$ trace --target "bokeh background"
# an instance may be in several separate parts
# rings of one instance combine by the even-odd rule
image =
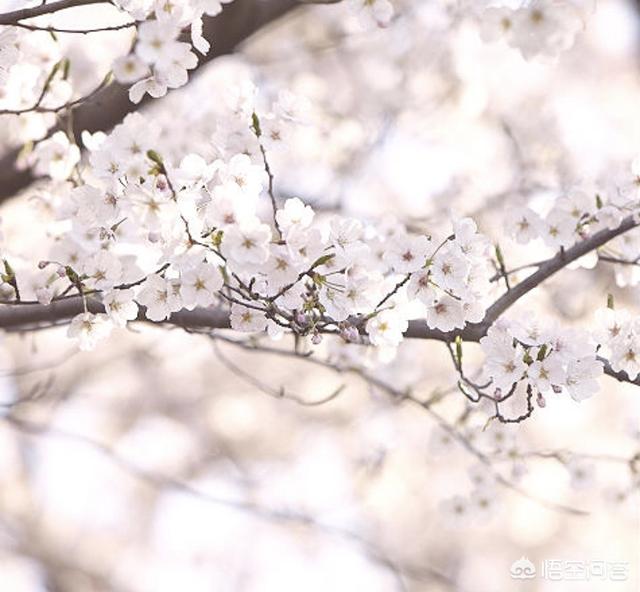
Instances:
[[[640,590],[640,507],[638,499],[640,435],[640,389],[603,378],[600,394],[580,404],[563,397],[552,398],[523,425],[486,425],[488,409],[467,407],[443,344],[407,341],[392,362],[372,359],[369,373],[395,389],[396,395],[355,375],[279,354],[250,352],[222,340],[135,324],[89,353],[79,353],[61,328],[3,336],[0,351],[0,592],[145,592],[300,591],[630,592]],[[573,186],[606,191],[640,152],[640,7],[629,0],[600,0],[572,48],[554,60],[527,60],[503,43],[485,43],[479,38],[476,12],[482,1],[405,0],[395,3],[396,19],[385,29],[363,27],[348,5],[306,6],[259,32],[236,53],[205,66],[188,85],[143,110],[162,130],[164,155],[177,159],[191,151],[210,152],[225,94],[251,79],[265,102],[287,89],[309,99],[309,120],[272,159],[278,197],[299,196],[326,216],[336,211],[366,218],[398,219],[426,232],[455,216],[474,215],[482,231],[500,244],[510,267],[551,255],[542,245],[518,246],[505,237],[505,214],[528,201],[543,205]],[[565,270],[517,304],[520,313],[541,315],[568,326],[591,326],[594,312],[612,291],[618,303],[637,312],[638,288],[618,289],[610,266]],[[36,258],[50,231],[55,186],[42,185],[2,206],[3,249]],[[131,32],[60,37],[61,52],[72,57],[72,77],[81,92],[97,86],[115,56],[126,53]],[[554,581],[540,573],[541,563],[555,560],[587,565],[603,562],[624,567],[621,581],[592,577]],[[119,22],[115,9],[92,6],[42,21],[56,25]],[[354,351],[325,339],[314,355],[346,369]],[[0,145],[14,146],[31,122],[0,116]],[[512,579],[510,565],[525,555],[539,568],[536,579]],[[465,347],[465,361],[477,369],[483,359],[472,345]],[[405,389],[431,405],[427,409],[399,399]],[[271,346],[290,352],[294,344],[286,339]],[[314,405],[338,390],[336,398]]]

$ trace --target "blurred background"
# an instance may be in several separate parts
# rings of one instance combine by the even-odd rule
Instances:
[[[516,426],[485,425],[490,410],[472,407],[457,389],[446,347],[439,343],[405,342],[392,362],[372,360],[368,373],[394,389],[385,389],[359,376],[281,354],[246,351],[224,340],[135,324],[89,353],[78,352],[62,328],[2,336],[0,353],[0,592],[146,592],[301,591],[630,592],[640,590],[640,457],[640,389],[602,378],[600,394],[580,404],[559,396]],[[570,49],[554,59],[526,60],[506,43],[481,41],[477,13],[484,1],[404,0],[395,2],[395,19],[384,29],[364,25],[352,5],[305,6],[260,31],[235,54],[206,65],[186,87],[144,108],[144,114],[162,129],[162,153],[176,159],[191,151],[214,155],[219,112],[227,94],[250,79],[265,102],[287,89],[309,100],[308,120],[272,159],[278,198],[298,196],[326,215],[336,211],[365,218],[398,219],[426,232],[459,215],[473,215],[482,231],[500,244],[510,268],[551,255],[542,244],[520,246],[505,238],[504,214],[524,203],[547,204],[573,186],[608,191],[640,151],[640,11],[630,0],[600,0]],[[638,288],[617,289],[612,268],[564,270],[516,306],[568,326],[588,326],[609,292],[637,314]],[[2,207],[3,250],[35,257],[46,249],[56,188],[50,184],[37,186]],[[127,52],[130,31],[61,36],[55,50],[71,57],[71,76],[80,93],[96,86],[117,56]],[[27,140],[42,120],[0,116],[0,143],[5,149]],[[42,21],[58,25],[119,22],[115,9],[91,6]],[[354,350],[325,339],[315,357],[346,369]],[[514,578],[510,569],[523,556],[538,570],[531,579]],[[482,362],[476,345],[464,348],[470,368]],[[427,407],[399,400],[406,388]],[[270,347],[292,350],[287,339]]]

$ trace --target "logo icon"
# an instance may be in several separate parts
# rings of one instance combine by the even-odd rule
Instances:
[[[511,565],[510,572],[512,578],[517,579],[531,579],[535,578],[536,574],[536,568],[534,564],[526,557],[522,556],[521,558],[516,561]]]

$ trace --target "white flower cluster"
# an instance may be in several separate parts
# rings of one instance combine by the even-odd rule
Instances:
[[[399,223],[375,225],[344,217],[320,217],[299,199],[291,198],[270,214],[271,180],[267,157],[296,124],[305,104],[284,92],[265,113],[257,113],[255,88],[245,87],[229,98],[229,116],[213,135],[209,152],[220,156],[211,158],[189,153],[175,165],[160,155],[158,132],[140,114],[132,114],[110,134],[84,135],[85,144],[90,148],[89,166],[73,177],[74,187],[58,195],[63,230],[37,275],[28,281],[39,301],[46,302],[63,293],[101,294],[107,316],[85,313],[72,324],[70,335],[81,337],[84,346],[91,347],[110,325],[121,326],[138,315],[137,304],[144,306],[147,319],[160,322],[178,310],[228,305],[233,329],[254,332],[266,330],[274,337],[288,330],[319,340],[322,333],[337,333],[350,342],[361,342],[365,333],[372,344],[393,348],[401,341],[409,319],[422,317],[430,328],[448,332],[482,320],[491,283],[490,246],[470,218],[454,221],[451,235],[437,238],[411,232]],[[59,180],[70,177],[78,159],[77,147],[58,134],[38,144],[31,157],[38,172]]]
[[[544,407],[546,394],[565,392],[578,402],[593,395],[598,389],[597,379],[603,372],[603,366],[596,356],[596,345],[586,332],[573,329],[544,328],[534,318],[526,322],[501,320],[492,325],[485,337],[479,341],[486,356],[484,371],[491,382],[490,387],[498,401],[504,401],[514,393],[517,387],[525,387],[530,397],[536,396],[539,405]]]
[[[526,59],[541,56],[552,57],[570,48],[573,44],[577,33],[584,28],[583,15],[574,2],[567,0],[533,0],[516,9],[505,7],[490,6],[480,14],[480,34],[484,41],[504,40],[512,47],[517,48]]]
[[[206,55],[210,48],[210,44],[203,36],[203,15],[214,16],[222,11],[222,2],[227,3],[232,0],[156,0],[152,2],[145,0],[122,0],[115,4],[130,13],[132,17],[142,21],[137,28],[137,37],[132,52],[128,55],[120,58],[113,64],[113,72],[118,81],[125,84],[134,83],[129,92],[130,100],[135,103],[140,102],[146,93],[155,98],[164,96],[168,90],[180,87],[188,82],[188,70],[197,67],[197,57],[191,50],[191,44],[179,40],[182,30],[190,26],[192,44],[201,54]]]
[[[545,216],[528,206],[510,209],[505,220],[505,226],[511,237],[520,244],[526,244],[539,238],[548,246],[556,250],[570,247],[599,231],[606,229],[612,230],[619,227],[624,218],[633,215],[635,220],[640,214],[640,157],[631,162],[629,169],[618,175],[612,175],[612,179],[596,191],[576,189],[554,200],[553,204]],[[640,250],[640,229],[634,228],[608,242],[606,247],[597,252],[591,252],[579,261],[581,266],[592,268],[601,259],[613,265],[617,285],[621,287],[640,285],[640,267],[637,263]]]
[[[3,121],[4,128],[20,143],[44,137],[56,120],[55,114],[32,111],[36,105],[41,108],[56,108],[66,103],[72,97],[73,89],[70,79],[69,62],[63,56],[59,44],[47,33],[38,31],[31,32],[13,27],[0,27],[0,110],[26,111],[19,117],[5,117]]]
[[[49,138],[38,143],[33,151],[29,154],[27,159],[34,173],[39,176],[49,176],[52,180],[63,181],[67,179],[71,176],[75,166],[80,162],[80,151],[77,145],[71,143],[64,132],[58,131]]]
[[[198,60],[192,46],[204,56],[208,53],[211,44],[203,37],[203,15],[214,16],[222,12],[222,4],[233,0],[114,0],[113,4],[137,21],[135,41],[129,54],[115,60],[112,68],[115,79],[124,84],[133,84],[130,90],[130,99],[137,104],[146,93],[155,98],[166,95],[167,90],[183,86],[188,80],[188,71],[196,67]],[[73,87],[69,79],[70,60],[62,55],[62,47],[55,36],[43,31],[28,31],[14,27],[0,27],[0,108],[22,113],[20,122],[15,121],[11,124],[23,128],[16,131],[19,138],[24,141],[42,138],[55,120],[55,114],[40,112],[44,109],[61,107],[73,97]],[[190,31],[190,43],[182,40],[185,29]]]
[[[636,380],[640,374],[640,318],[631,316],[626,310],[616,310],[608,307],[596,311],[596,321],[598,328],[597,334],[598,340],[601,345],[601,351],[616,372],[625,372],[630,380]]]
[[[525,244],[540,237],[549,247],[557,249],[570,247],[593,233],[605,228],[614,229],[619,226],[624,217],[632,214],[637,216],[640,206],[640,185],[635,176],[633,192],[630,191],[631,187],[619,186],[605,199],[602,194],[596,194],[579,189],[575,189],[555,200],[553,206],[544,217],[529,207],[513,208],[508,214],[504,224],[512,236],[519,244]],[[624,249],[631,255],[637,253],[637,242],[634,241]],[[629,243],[629,236],[625,232],[624,243]],[[635,162],[634,167],[638,166]]]

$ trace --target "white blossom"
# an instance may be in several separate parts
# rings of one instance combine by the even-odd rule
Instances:
[[[265,330],[267,326],[267,318],[264,312],[237,304],[233,304],[231,308],[230,322],[233,329],[244,332],[260,332]]]
[[[216,298],[217,292],[223,287],[223,279],[221,274],[215,265],[203,262],[192,268],[188,269],[181,274],[180,281],[180,293],[184,307],[191,310],[197,306],[207,307],[213,304]]]
[[[142,305],[146,307],[146,316],[149,320],[157,322],[165,320],[174,312],[178,311],[182,306],[179,284],[173,280],[168,279],[157,274],[153,274],[146,279],[137,297],[137,301]]]
[[[267,225],[260,223],[256,219],[240,224],[232,224],[225,229],[221,247],[222,254],[233,261],[237,265],[241,267],[245,264],[254,265],[260,265],[265,263],[269,257],[269,244],[271,237],[271,231]]]
[[[282,231],[286,234],[293,228],[298,229],[304,229],[310,226],[314,217],[314,211],[310,206],[306,205],[298,198],[292,198],[286,200],[283,208],[279,209],[276,214],[276,219]]]
[[[70,143],[66,134],[62,131],[58,131],[49,138],[38,143],[30,156],[30,160],[35,174],[48,176],[55,180],[65,180],[70,176],[75,166],[80,160],[80,151],[77,145]]]
[[[427,306],[426,321],[428,327],[446,332],[451,331],[456,328],[460,328],[464,326],[464,313],[462,303],[451,296],[445,293],[436,296],[432,302]]]
[[[125,327],[128,321],[136,320],[138,314],[138,305],[134,299],[135,295],[133,289],[123,289],[119,290],[112,290],[103,294],[102,299],[107,315],[116,327]]]
[[[399,344],[408,326],[407,321],[398,312],[391,310],[386,310],[379,313],[367,321],[366,328],[367,333],[371,341],[375,345],[382,345],[395,347]]]
[[[384,256],[385,261],[398,273],[410,273],[416,271],[425,265],[430,247],[430,243],[427,237],[417,235],[404,234],[393,236],[387,245]]]
[[[106,314],[93,314],[89,312],[85,312],[78,315],[72,319],[67,332],[69,337],[78,340],[78,347],[84,351],[89,351],[95,348],[97,343],[108,336],[112,329],[112,325]]]

